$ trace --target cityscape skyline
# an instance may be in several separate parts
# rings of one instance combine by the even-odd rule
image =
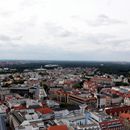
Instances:
[[[130,130],[130,17],[130,13],[130,0],[0,0],[0,130]]]
[[[20,1],[14,0],[10,1],[8,0],[0,1],[0,26],[1,30],[0,35],[0,59],[29,60],[65,60],[88,61],[130,61],[130,37],[129,39],[130,31],[129,4],[130,4],[129,0],[124,1],[120,0],[98,0],[100,1],[94,0],[93,1],[87,0],[38,0],[40,1],[32,0],[31,1],[19,0]]]

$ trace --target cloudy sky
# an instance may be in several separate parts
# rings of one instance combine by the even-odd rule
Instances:
[[[116,61],[130,61],[130,0],[0,0],[0,59],[16,59],[55,60],[83,60]]]

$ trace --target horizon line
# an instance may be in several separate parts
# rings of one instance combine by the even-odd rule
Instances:
[[[130,63],[130,61],[115,61],[111,60],[113,61],[109,60],[75,60],[73,59],[69,60],[71,59],[66,60],[62,59],[64,60],[59,59],[55,60],[57,59],[0,59],[0,63],[2,61],[55,61],[53,62],[61,61],[65,61],[72,62],[70,61],[75,62],[125,62]]]

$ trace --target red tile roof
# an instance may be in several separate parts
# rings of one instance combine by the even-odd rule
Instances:
[[[51,126],[47,129],[50,130],[68,130],[67,126],[65,125],[58,125],[56,126]]]
[[[47,107],[43,108],[38,108],[34,110],[37,112],[39,112],[43,114],[48,114],[53,112],[53,110]]]
[[[109,108],[105,110],[107,114],[109,114],[110,116],[110,114],[114,115],[115,113],[120,114],[118,113],[123,113],[130,110],[130,106],[123,106],[121,107],[117,107]]]
[[[130,121],[130,114],[128,113],[124,113],[120,114],[120,116],[121,120],[122,118],[125,119],[129,119]]]
[[[20,105],[18,106],[17,106],[12,107],[16,110],[20,110],[27,109],[26,106]]]
[[[112,130],[113,130],[120,127],[121,125],[123,128],[123,124],[121,120],[117,119],[115,120],[107,121],[101,122],[99,123],[100,127],[104,130],[108,130],[110,126],[111,128],[112,126]],[[118,129],[121,130],[123,129]]]

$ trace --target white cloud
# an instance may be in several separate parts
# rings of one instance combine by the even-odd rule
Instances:
[[[130,58],[126,55],[130,50],[130,23],[129,25],[130,20],[129,13],[130,9],[128,5],[130,4],[129,0],[124,1],[120,0],[70,0],[29,0],[31,1],[23,0],[0,0],[0,58],[3,59],[7,59],[11,58],[15,59],[57,59],[63,59],[85,60],[89,59],[98,60],[130,60]],[[115,52],[115,58],[110,55],[114,55]]]

